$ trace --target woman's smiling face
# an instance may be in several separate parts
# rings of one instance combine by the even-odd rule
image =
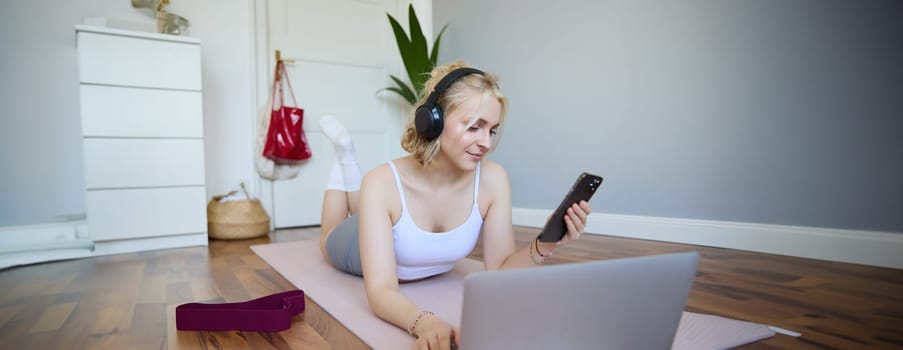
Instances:
[[[465,102],[445,115],[444,128],[440,138],[440,158],[445,158],[453,165],[463,170],[474,170],[477,163],[492,149],[492,139],[496,133],[500,123],[501,115],[501,103],[489,94],[483,94],[473,91],[469,91]]]

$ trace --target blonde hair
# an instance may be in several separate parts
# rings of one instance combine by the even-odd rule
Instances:
[[[506,115],[507,107],[507,99],[500,91],[497,77],[491,74],[470,74],[462,77],[449,86],[441,95],[436,103],[442,110],[446,117],[465,102],[472,91],[482,95],[484,101],[489,97],[494,97],[500,103],[501,107],[499,132],[492,142],[492,150],[496,146],[500,137],[500,130]],[[414,113],[419,106],[423,105],[428,97],[440,80],[453,70],[460,68],[469,67],[460,60],[434,68],[430,74],[430,79],[426,82],[424,95],[412,109],[402,134],[401,145],[404,150],[412,154],[419,163],[424,166],[428,165],[438,157],[440,146],[439,137],[429,141],[417,132],[414,122]]]

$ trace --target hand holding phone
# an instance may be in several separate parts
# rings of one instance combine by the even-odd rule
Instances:
[[[602,177],[584,172],[577,179],[567,194],[554,212],[549,218],[545,224],[539,236],[540,242],[557,242],[561,240],[567,232],[567,228],[564,219],[568,209],[575,203],[579,203],[581,200],[589,202],[596,190],[601,186],[603,179]]]

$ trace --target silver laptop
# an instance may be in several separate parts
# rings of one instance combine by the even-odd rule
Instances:
[[[460,350],[493,349],[597,349],[664,350],[670,349],[694,278],[699,254],[691,252],[674,254],[557,265],[535,268],[474,273],[466,277],[464,287]]]

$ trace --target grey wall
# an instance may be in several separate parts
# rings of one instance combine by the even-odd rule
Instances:
[[[104,9],[106,1],[82,1],[80,5],[59,1],[40,1],[8,1],[0,5],[0,66],[3,84],[0,96],[0,177],[0,226],[9,226],[62,221],[83,215],[85,211],[84,179],[82,163],[81,127],[79,113],[78,75],[74,25],[80,23],[83,16],[95,16]],[[108,15],[139,18],[139,14],[125,2],[118,6],[111,6],[105,11]]]
[[[82,23],[83,17],[107,17],[112,27],[154,31],[155,23],[150,13],[132,8],[128,0],[19,0],[0,2],[0,147],[0,227],[51,223],[80,218],[85,215],[85,201],[79,104],[78,66],[75,43],[75,25]],[[173,1],[167,10],[188,18],[192,23],[190,34],[202,40],[205,134],[206,180],[208,195],[225,193],[236,188],[241,181],[250,184],[257,178],[253,166],[253,127],[256,123],[257,114],[253,97],[256,83],[253,79],[250,0],[232,1],[194,0],[190,1]]]
[[[605,183],[592,202],[595,211],[606,213],[903,232],[903,20],[903,2],[892,0],[765,0],[759,1],[689,0],[677,1],[643,0],[500,1],[458,0],[434,2],[434,30],[451,23],[442,41],[441,62],[459,58],[500,75],[503,89],[510,99],[509,117],[500,146],[492,157],[510,171],[514,207],[552,209],[581,170],[605,176]]]

